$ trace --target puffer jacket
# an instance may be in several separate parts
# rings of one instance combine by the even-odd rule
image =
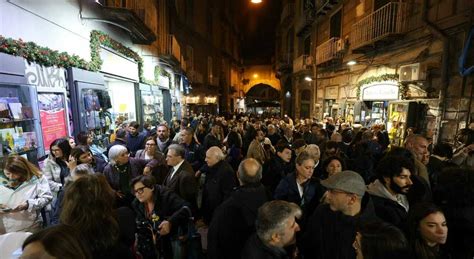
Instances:
[[[61,168],[60,166],[50,154],[45,160],[44,165],[44,167],[42,171],[45,177],[47,178],[51,191],[56,193],[61,189],[63,185],[62,185],[60,176],[61,172]]]

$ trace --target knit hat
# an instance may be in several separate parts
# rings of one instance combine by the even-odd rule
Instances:
[[[365,184],[364,180],[358,173],[349,170],[345,170],[332,176],[325,180],[322,180],[321,183],[323,186],[329,189],[335,189],[343,191],[349,193],[357,194],[359,196],[363,196],[367,188]]]

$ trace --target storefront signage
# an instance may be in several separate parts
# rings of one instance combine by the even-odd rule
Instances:
[[[205,103],[209,103],[207,104],[212,103],[212,104],[216,103],[217,98],[215,97],[205,97]]]
[[[338,97],[338,86],[330,86],[325,88],[325,99],[337,99]]]
[[[200,102],[200,98],[199,96],[189,97],[190,96],[186,97],[186,104],[196,104]]]
[[[169,77],[160,75],[158,77],[158,84],[159,86],[164,88],[169,89],[170,81],[169,82]]]
[[[373,84],[366,86],[361,89],[362,95],[362,100],[366,101],[371,100],[397,100],[398,98],[399,92],[399,88],[396,82],[390,83],[392,82],[386,82],[388,83],[383,83]]]
[[[49,150],[50,145],[55,139],[64,137],[68,136],[67,131],[65,105],[64,94],[48,93],[41,93],[43,94],[38,94],[38,98],[40,114],[42,133],[44,146],[45,150]]]
[[[137,81],[139,80],[139,71],[137,63],[129,59],[125,58],[106,49],[101,48],[100,52],[100,56],[103,61],[101,68],[101,72],[109,73],[110,74],[119,76]]]
[[[63,68],[53,67],[46,67],[33,63],[29,64],[25,59],[25,76],[29,84],[35,85],[39,87],[56,88],[61,88],[66,89],[66,84],[65,71]]]

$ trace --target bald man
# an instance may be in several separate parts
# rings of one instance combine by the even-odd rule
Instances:
[[[251,157],[242,161],[239,165],[237,175],[240,185],[232,192],[230,197],[226,200],[216,209],[209,228],[208,235],[208,259],[218,259],[222,258],[233,259],[240,259],[242,250],[245,242],[251,234],[255,232],[255,224],[258,208],[265,203],[268,199],[265,188],[260,182],[262,177],[262,168],[259,162]]]
[[[205,182],[203,188],[201,212],[205,224],[209,225],[214,211],[224,200],[228,198],[234,187],[237,187],[237,180],[234,172],[230,164],[225,160],[226,156],[219,147],[213,146],[207,150],[205,160],[207,167],[202,170],[206,175]]]

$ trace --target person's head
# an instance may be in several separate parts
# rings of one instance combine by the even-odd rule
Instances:
[[[276,155],[281,158],[284,162],[288,163],[291,161],[292,153],[291,146],[290,148],[289,144],[285,143],[285,141],[280,141],[275,147]]]
[[[339,132],[335,132],[331,135],[330,140],[338,143],[342,142],[342,136]]]
[[[68,137],[68,141],[71,148],[74,148],[76,145],[75,139],[72,137]]]
[[[319,147],[315,144],[311,144],[307,145],[304,151],[310,154],[315,162],[316,163],[318,163],[321,155]]]
[[[108,155],[109,159],[109,163],[112,165],[123,165],[128,163],[129,161],[129,153],[128,149],[125,146],[121,145],[115,145],[110,148]]]
[[[165,124],[160,124],[157,128],[157,136],[161,142],[165,141],[169,138],[169,134],[170,134],[168,126]]]
[[[247,158],[242,161],[239,165],[237,172],[237,176],[241,185],[254,184],[260,183],[260,181],[262,178],[262,167],[260,163],[256,160],[252,158]]]
[[[168,151],[166,157],[167,164],[170,166],[175,166],[177,165],[183,161],[185,157],[185,150],[183,146],[178,144],[172,144],[168,147]]]
[[[80,164],[70,171],[70,179],[73,181],[75,181],[81,177],[94,174],[93,168],[88,164]]]
[[[293,131],[291,127],[287,127],[285,128],[284,129],[284,135],[289,138],[293,137]]]
[[[230,131],[227,137],[227,143],[228,147],[232,147],[233,146],[239,148],[241,148],[242,144],[241,142],[242,142],[239,137],[239,133],[238,133],[234,131]]]
[[[115,196],[113,191],[107,182],[105,176],[100,175],[90,175],[84,176],[69,184],[65,190],[60,217],[60,222],[67,225],[71,226],[80,231],[81,236],[87,243],[92,252],[105,250],[115,246],[120,234],[118,224],[114,215],[114,202]]]
[[[301,209],[296,204],[280,200],[274,200],[264,204],[259,208],[256,223],[256,231],[257,235],[262,242],[267,245],[282,248],[286,247],[296,242],[296,232],[300,231],[300,229],[296,219],[300,217],[302,213]]]
[[[333,211],[339,211],[346,215],[354,215],[360,212],[361,200],[364,195],[366,190],[366,186],[363,178],[357,173],[353,171],[346,170],[332,176],[325,180],[321,181],[322,185],[327,188],[326,196],[326,200]]]
[[[413,135],[407,136],[405,143],[405,147],[409,150],[414,154],[416,159],[420,161],[423,161],[425,155],[429,152],[428,149],[429,144],[428,140],[424,137],[420,135],[415,134],[411,134]]]
[[[306,143],[304,139],[297,139],[293,142],[292,147],[294,150],[296,155],[298,155],[302,152],[303,152],[306,147]]]
[[[23,243],[22,248],[23,252],[20,258],[25,259],[35,259],[39,258],[44,259],[62,258],[79,259],[87,259],[92,257],[87,245],[80,237],[80,233],[73,227],[63,224],[51,226],[29,236]]]
[[[127,130],[122,128],[119,128],[116,132],[115,134],[116,138],[116,139],[125,140],[126,140],[126,138]]]
[[[68,160],[71,151],[71,147],[69,143],[69,140],[65,138],[61,138],[54,140],[50,145],[50,150],[51,154],[55,159],[64,160]]]
[[[132,191],[137,199],[142,203],[144,203],[153,200],[153,198],[155,187],[156,181],[155,183],[155,178],[152,176],[140,175],[142,176],[135,177],[131,182],[131,187]]]
[[[155,153],[157,149],[157,145],[156,138],[155,138],[151,136],[147,138],[145,142],[145,152],[148,152],[149,154],[153,154]]]
[[[273,124],[269,124],[271,125],[268,125],[267,130],[267,134],[270,136],[275,134],[276,132],[276,128]]]
[[[409,257],[410,251],[408,242],[403,232],[396,227],[388,223],[381,221],[374,221],[362,225],[358,231],[355,239],[353,243],[353,247],[356,251],[357,259],[377,259],[381,258],[388,259],[396,259]]]
[[[420,249],[424,246],[432,247],[446,243],[448,233],[448,229],[446,219],[441,209],[432,203],[422,202],[424,203],[418,203],[410,207],[408,218],[408,225],[410,232],[410,240],[415,246],[415,251],[418,245]]]
[[[378,179],[386,188],[390,193],[394,194],[407,194],[413,184],[411,180],[411,175],[414,170],[414,165],[412,161],[404,157],[398,156],[385,156],[379,163],[376,169],[376,174]]]
[[[332,157],[328,157],[323,163],[323,169],[328,173],[328,177],[330,177],[335,174],[342,172],[344,169],[344,163],[342,159],[340,157],[336,156],[330,156]]]
[[[22,156],[18,156],[14,155],[15,156],[10,156],[6,158],[6,161],[4,169],[4,174],[10,181],[18,183],[18,184],[29,180],[34,176],[41,177],[41,171],[34,165]]]
[[[221,149],[219,147],[213,146],[214,147],[210,147],[206,152],[205,161],[209,167],[212,167],[221,161],[225,159],[225,155]]]
[[[312,177],[315,164],[314,160],[310,154],[306,152],[301,152],[297,157],[295,161],[296,163],[296,169],[297,177],[298,177],[305,180],[305,181],[311,178]]]
[[[140,125],[135,121],[133,121],[129,123],[127,129],[129,133],[129,134],[134,136],[138,134],[139,133],[138,130]]]
[[[450,144],[446,143],[439,143],[435,145],[433,149],[433,155],[437,155],[437,156],[445,158],[450,159],[453,157],[453,149]]]
[[[220,133],[220,126],[218,124],[214,124],[211,129],[211,134],[215,136],[218,136]]]
[[[261,129],[257,129],[256,131],[257,133],[255,139],[259,142],[263,142],[265,138],[265,134]]]
[[[190,127],[185,127],[181,130],[180,135],[180,143],[183,143],[188,145],[191,144],[194,136],[194,130]]]
[[[80,131],[76,137],[76,140],[77,144],[81,145],[85,145],[87,146],[91,145],[93,140],[92,135],[86,132],[82,131],[81,132]]]
[[[93,155],[88,147],[83,145],[79,145],[77,146],[71,150],[71,156],[76,162],[77,160],[77,165],[84,164],[82,163],[88,164],[92,164],[94,161]]]
[[[326,157],[333,156],[338,156],[340,152],[339,148],[339,144],[337,142],[333,141],[327,141],[325,147],[325,151],[324,149],[325,155]]]

